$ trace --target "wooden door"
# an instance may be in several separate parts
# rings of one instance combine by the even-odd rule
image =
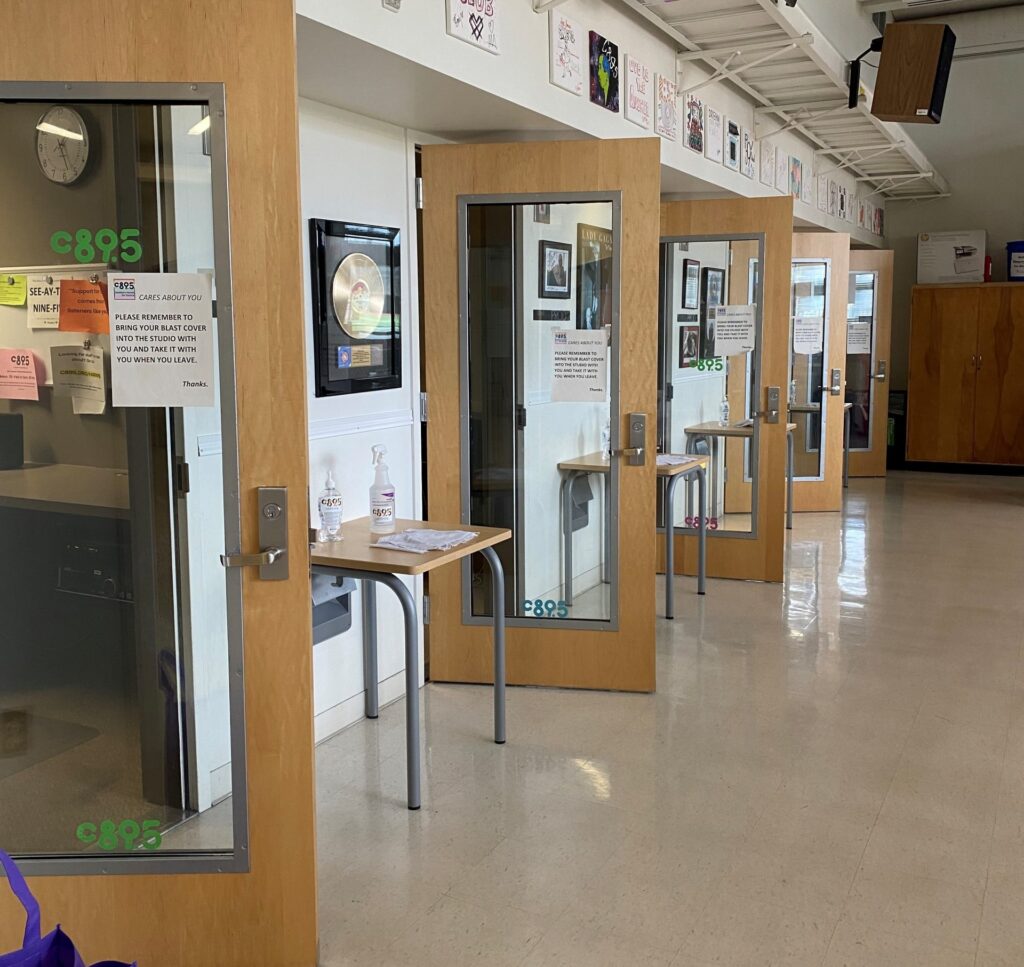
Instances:
[[[908,372],[907,459],[911,461],[940,462],[966,462],[974,459],[976,358],[978,350],[978,325],[981,291],[978,287],[917,286],[913,289],[910,346]]]
[[[794,511],[839,511],[842,506],[843,430],[843,405],[845,398],[843,378],[846,368],[846,333],[849,278],[849,235],[840,233],[797,233],[793,237],[793,258],[827,261],[826,288],[827,329],[825,364],[822,370],[821,419],[825,424],[821,439],[815,441],[823,450],[813,462],[818,479],[801,480],[799,462],[800,445],[796,447],[798,462],[794,487]],[[832,395],[829,390],[832,370],[840,371],[840,395]],[[798,425],[793,435],[806,439],[804,422],[809,416],[792,417],[790,421]]]
[[[856,401],[851,400],[850,385],[852,378],[851,363],[849,357],[847,364],[847,399],[854,403],[851,418],[855,426],[858,420],[866,424],[864,430],[867,446],[853,445],[849,459],[849,473],[851,477],[879,477],[886,475],[889,383],[891,376],[891,328],[894,252],[883,250],[852,250],[850,254],[850,277],[858,273],[873,275],[875,283],[869,371],[865,374],[868,381],[866,413],[859,393]]]
[[[509,683],[651,692],[655,686],[655,546],[651,539],[656,513],[655,439],[658,293],[658,206],[660,199],[660,147],[657,139],[601,141],[425,146],[422,150],[424,189],[423,231],[424,353],[430,414],[427,430],[428,516],[435,521],[474,523],[461,498],[465,473],[462,441],[476,430],[463,415],[460,392],[469,393],[460,364],[462,353],[479,347],[461,345],[460,198],[466,206],[465,217],[489,204],[532,205],[576,193],[619,199],[619,231],[615,240],[621,267],[614,285],[619,310],[617,333],[619,408],[611,422],[625,443],[625,413],[646,413],[645,462],[641,467],[618,462],[618,584],[608,590],[617,604],[617,623],[575,622],[573,627],[519,618],[514,600],[507,631]],[[492,682],[490,625],[464,622],[463,570],[447,567],[430,576],[430,673],[435,681]],[[534,298],[545,278],[537,279],[537,253],[519,262],[522,283],[497,282],[493,299],[509,305],[523,301],[511,291],[518,285],[523,299]],[[573,300],[545,303],[571,326]],[[525,217],[543,227],[544,209]],[[569,264],[579,265],[579,245],[573,243]],[[532,315],[522,324],[536,327],[544,315]],[[496,236],[504,229],[491,226]]]
[[[981,289],[978,319],[977,372],[974,417],[974,460],[979,463],[1024,465],[1024,284],[1006,284]]]
[[[764,304],[762,311],[760,399],[756,400],[758,413],[764,409],[764,387],[776,386],[785,400],[789,323],[789,288],[793,240],[793,212],[791,198],[664,202],[661,207],[661,236],[665,239],[765,236],[764,279]],[[710,576],[778,582],[783,579],[785,539],[786,428],[784,415],[779,423],[759,422],[760,448],[758,460],[756,537],[713,535],[707,539],[707,572]],[[695,574],[697,565],[697,538],[676,533],[676,573]],[[743,292],[730,288],[729,297],[747,303],[747,289],[742,285]],[[736,388],[730,369],[730,407]],[[726,500],[740,499],[727,490]]]
[[[5,6],[5,41],[0,48],[0,78],[7,81],[132,82],[120,92],[125,99],[147,99],[138,82],[224,82],[226,90],[227,154],[231,231],[232,291],[218,294],[232,299],[236,337],[236,376],[242,547],[249,552],[258,548],[256,488],[262,485],[286,486],[292,500],[289,534],[290,578],[266,583],[248,568],[243,579],[245,713],[250,870],[246,873],[62,875],[33,877],[30,884],[42,904],[44,931],[59,920],[92,961],[111,956],[155,967],[216,964],[220,967],[314,967],[317,956],[311,630],[305,505],[308,488],[305,362],[298,187],[296,74],[293,3],[249,3],[233,0],[200,6],[175,0],[113,6],[105,0],[79,0],[72,29],[58,31],[40,44],[38,25],[67,17],[67,5],[57,0],[13,0]],[[20,945],[24,916],[7,897],[0,906],[0,950]]]

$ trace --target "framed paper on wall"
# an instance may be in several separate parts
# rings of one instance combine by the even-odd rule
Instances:
[[[447,0],[447,32],[452,36],[472,45],[498,55],[500,50],[498,18],[496,5],[503,0],[483,0],[479,3],[474,0]]]
[[[317,398],[401,387],[400,231],[394,228],[310,218],[310,255],[315,357],[315,391]]]
[[[551,299],[570,299],[570,275],[572,263],[572,248],[571,244],[542,240],[539,243],[539,269],[538,294],[540,298]]]
[[[715,312],[711,311],[723,304],[725,288],[725,270],[718,268],[703,268],[702,273],[701,300],[701,319],[703,332],[701,342],[701,358],[706,359],[715,358]]]
[[[551,210],[551,203],[538,203],[533,206],[533,222],[543,224],[550,224]]]
[[[705,131],[704,135],[705,147],[705,157],[716,163],[722,163],[724,154],[723,133],[723,116],[718,110],[710,105],[705,106]]]
[[[684,140],[687,147],[696,152],[703,154],[705,147],[704,103],[697,95],[687,94],[686,98]]]
[[[684,325],[679,328],[679,369],[686,369],[696,367],[700,352],[699,345],[700,326],[696,325]]]
[[[682,308],[695,310],[699,309],[700,293],[700,273],[701,263],[695,260],[683,259],[683,279]]]
[[[625,115],[628,120],[647,130],[651,129],[653,88],[653,76],[649,67],[634,57],[625,55],[626,92],[625,107]]]
[[[577,228],[576,300],[577,304],[576,328],[595,330],[611,325],[612,318],[613,250],[613,235],[610,229],[580,223]]]
[[[803,186],[803,166],[802,162],[798,157],[790,156],[790,193],[794,199],[800,200],[802,196]]]
[[[760,141],[760,180],[761,184],[767,187],[774,187],[775,171],[776,149],[773,143],[766,141]]]
[[[756,142],[751,131],[744,127],[742,131],[742,174],[749,179],[754,179],[756,171],[757,160],[756,153]]]
[[[726,119],[725,126],[725,156],[724,163],[727,168],[734,171],[739,171],[741,166],[741,128],[737,121]]]
[[[678,95],[676,83],[672,79],[658,73],[656,89],[655,129],[660,136],[672,141],[676,141],[678,137],[678,106],[677,99]]]
[[[620,70],[618,45],[594,31],[589,31],[589,86],[591,102],[612,112],[619,112],[619,82]]]
[[[551,10],[549,15],[550,83],[576,95],[582,96],[584,88],[583,55],[584,35],[578,23],[555,10]]]

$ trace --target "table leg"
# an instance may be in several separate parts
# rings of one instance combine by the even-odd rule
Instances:
[[[717,519],[721,516],[719,512],[718,460],[720,451],[720,439],[717,435],[710,437],[711,465],[712,463],[711,477],[711,491],[710,498],[708,502],[711,508],[711,515]]]
[[[706,472],[704,467],[698,467],[696,471],[698,483],[698,508],[700,517],[698,527],[698,594],[703,595],[706,589],[706,548],[708,519],[707,488]]]
[[[684,451],[686,454],[691,455],[696,453],[695,438],[691,435],[687,433]],[[693,517],[692,489],[688,486],[686,498],[686,517]]]
[[[504,571],[499,557],[493,547],[487,547],[480,552],[490,567],[492,578],[493,600],[494,695],[494,741],[499,744],[504,744],[506,740],[506,662],[505,639],[505,602]]]
[[[570,608],[573,603],[572,564],[572,484],[576,475],[570,471],[562,480],[562,522],[563,544],[563,599]]]
[[[664,529],[665,539],[665,615],[667,619],[674,619],[674,555],[675,547],[674,508],[674,493],[681,474],[667,478],[663,505],[664,509],[665,525]]]
[[[787,431],[787,499],[786,528],[792,531],[793,525],[793,493],[794,471],[794,441],[792,431]]]
[[[843,487],[848,489],[849,483],[849,467],[850,447],[851,425],[851,409],[844,409],[844,435],[843,444],[844,448],[843,467]]]
[[[601,474],[603,481],[604,538],[605,542],[603,558],[603,580],[605,584],[611,584],[609,563],[611,547],[611,508],[609,502],[611,469],[609,466],[609,472]]]
[[[379,714],[377,624],[376,587],[373,580],[362,580],[360,584],[362,600],[365,712],[366,718],[377,719]]]

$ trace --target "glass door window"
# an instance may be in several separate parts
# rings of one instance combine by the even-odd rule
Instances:
[[[790,422],[796,425],[794,433],[794,477],[798,480],[823,480],[823,449],[826,422],[825,365],[828,349],[829,291],[829,263],[824,260],[797,260],[793,262],[791,294],[791,341],[789,399]]]
[[[8,99],[0,103],[5,142],[0,182],[6,201],[0,236],[0,270],[24,291],[0,306],[0,522],[0,844],[12,853],[31,856],[29,871],[146,871],[169,857],[185,869],[247,869],[240,574],[223,570],[218,555],[239,541],[223,100],[218,86],[168,87],[168,100],[132,102],[130,84],[121,99],[62,102]],[[211,387],[200,405],[117,405],[113,369],[126,356],[155,379],[181,375],[191,347],[208,338]],[[112,349],[111,312],[135,293],[132,348]],[[172,299],[156,314],[148,312],[142,293],[173,292],[179,285],[198,293],[185,309]],[[10,378],[22,359],[30,361],[23,378]]]
[[[717,238],[663,240],[661,251],[661,363],[659,375],[659,443],[663,453],[693,453],[708,456],[708,528],[716,535],[749,536],[756,535],[757,491],[750,482],[756,478],[759,431],[756,401],[760,398],[761,296],[757,267],[763,256],[763,241],[760,237],[738,238],[725,236]],[[676,500],[673,524],[679,533],[694,533],[698,522],[695,504]]]
[[[464,445],[464,503],[470,523],[511,528],[515,539],[496,548],[506,569],[506,615],[512,621],[613,622],[616,608],[616,533],[614,525],[619,463],[609,457],[617,411],[617,345],[615,333],[618,315],[617,206],[612,200],[565,201],[555,197],[542,202],[472,201],[463,204],[463,419],[468,431]],[[490,571],[470,561],[468,619],[487,617],[491,610]]]
[[[875,381],[871,375],[875,372],[878,272],[852,272],[850,277],[851,295],[848,311],[846,370],[847,375],[846,402],[852,405],[850,416],[850,450],[869,451],[872,446],[872,424]]]

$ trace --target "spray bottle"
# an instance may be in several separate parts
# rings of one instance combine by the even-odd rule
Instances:
[[[384,445],[376,445],[371,448],[373,455],[372,464],[375,469],[375,480],[369,491],[370,501],[370,532],[377,534],[387,534],[395,531],[395,489],[389,477],[387,464],[382,461],[387,451]]]

